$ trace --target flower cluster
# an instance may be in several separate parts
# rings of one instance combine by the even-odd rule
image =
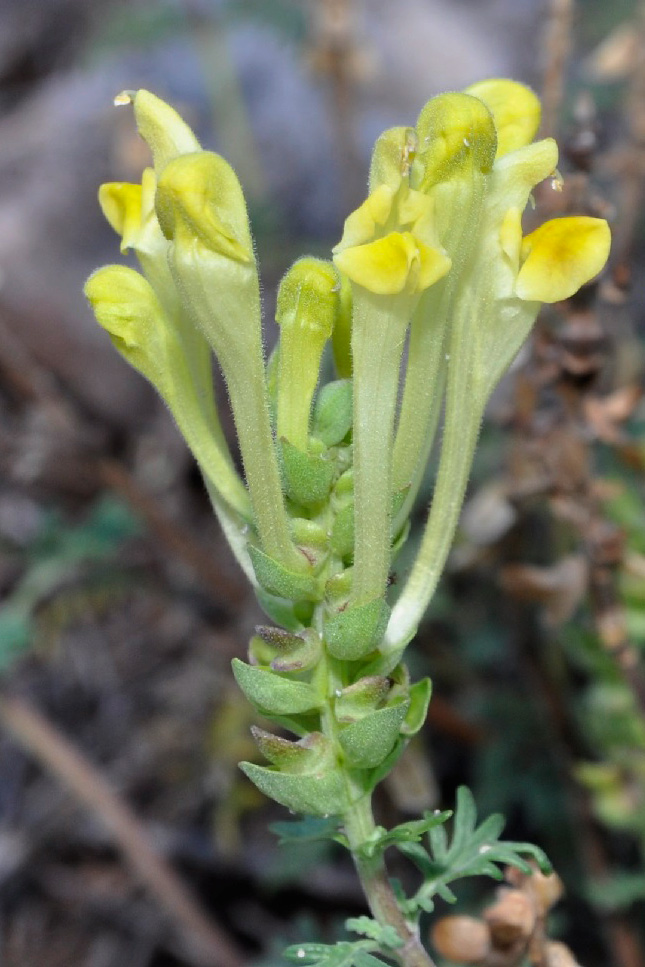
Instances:
[[[98,199],[110,224],[139,259],[141,273],[118,264],[100,269],[87,281],[86,295],[120,353],[158,389],[192,449],[229,542],[276,628],[262,628],[251,644],[251,664],[235,663],[237,681],[258,710],[301,738],[294,742],[258,731],[258,744],[271,766],[245,766],[255,783],[280,802],[304,812],[343,812],[371,789],[423,719],[430,693],[429,681],[411,686],[400,658],[432,597],[454,536],[483,412],[491,393],[526,338],[542,303],[566,299],[603,269],[611,240],[606,221],[583,216],[558,218],[523,236],[522,216],[535,185],[554,174],[558,150],[552,138],[533,142],[540,120],[540,102],[528,88],[509,80],[490,80],[428,101],[414,128],[394,128],[381,135],[373,151],[368,198],[348,219],[331,261],[303,257],[287,272],[277,296],[278,347],[264,363],[258,273],[243,193],[227,161],[201,148],[192,132],[171,108],[147,91],[127,92],[116,100],[132,104],[139,131],[151,149],[154,166],[144,171],[141,185],[114,183],[102,186]],[[422,482],[441,412],[445,413],[437,479],[427,524],[411,571],[391,604],[388,583],[394,557],[407,535],[409,513]],[[214,355],[226,382],[245,474],[240,477],[222,431],[211,382]],[[334,378],[323,383],[333,356]]]

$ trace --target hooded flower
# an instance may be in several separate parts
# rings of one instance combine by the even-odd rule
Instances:
[[[386,184],[379,185],[361,206],[347,218],[342,239],[333,251],[336,266],[355,283],[377,295],[418,294],[436,282],[450,269],[451,260],[435,239],[432,215],[433,201],[422,193],[411,189],[401,175],[397,187]]]

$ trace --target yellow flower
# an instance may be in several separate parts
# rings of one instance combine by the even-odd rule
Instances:
[[[435,242],[432,224],[432,202],[425,194],[410,189],[400,177],[400,185],[395,189],[384,183],[374,190],[363,204],[347,218],[342,239],[334,249],[334,262],[353,282],[375,294],[388,296],[400,294],[417,295],[443,277],[450,269],[451,261],[442,247]]]

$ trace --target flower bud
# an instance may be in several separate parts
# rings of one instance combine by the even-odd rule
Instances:
[[[431,932],[431,941],[438,952],[448,960],[465,964],[479,964],[485,959],[490,948],[490,938],[489,931],[485,923],[472,917],[464,915],[455,915],[441,918],[434,925]]]
[[[311,404],[319,377],[320,362],[325,344],[332,334],[339,308],[340,279],[332,263],[312,258],[303,258],[293,265],[282,281],[277,297],[276,320],[280,328],[278,375],[277,428],[278,438],[284,438],[304,453],[307,449]]]
[[[555,873],[548,875],[543,874],[540,870],[535,870],[527,882],[527,888],[531,891],[534,896],[539,916],[544,916],[561,898],[564,892],[564,888],[560,877]]]
[[[498,901],[484,912],[484,917],[489,929],[494,947],[508,948],[520,941],[527,941],[535,928],[537,918],[534,904],[526,892],[519,890],[503,890]]]

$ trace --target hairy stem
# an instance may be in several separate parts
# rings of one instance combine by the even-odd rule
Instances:
[[[404,944],[391,952],[401,967],[435,967],[434,962],[422,944],[418,934],[418,930],[405,919],[389,881],[382,852],[376,852],[368,857],[361,848],[375,830],[371,807],[370,796],[364,796],[343,817],[345,831],[360,880],[371,911],[374,917],[381,925],[394,927]]]

